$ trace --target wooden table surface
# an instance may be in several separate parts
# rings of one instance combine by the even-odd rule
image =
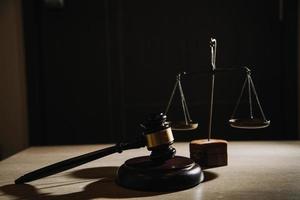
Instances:
[[[0,199],[19,199],[66,200],[115,199],[155,199],[174,200],[191,199],[204,200],[208,199],[213,200],[225,199],[236,200],[258,200],[262,199],[271,200],[300,200],[300,141],[267,141],[269,142],[256,141],[251,142],[229,142],[228,150],[229,162],[229,166],[205,170],[205,181],[197,186],[183,191],[164,193],[135,191],[123,188],[117,185],[114,181],[116,172],[119,166],[126,160],[135,156],[148,155],[149,153],[146,148],[126,151],[121,154],[116,154],[97,160],[67,171],[22,185],[15,185],[14,180],[18,177],[26,173],[49,164],[109,146],[107,145],[90,145],[31,147],[7,159],[0,162]],[[188,143],[176,143],[177,155],[188,156],[189,154]]]

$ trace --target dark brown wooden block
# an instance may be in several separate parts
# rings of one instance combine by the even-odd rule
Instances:
[[[224,140],[213,139],[207,140],[209,139],[205,139],[201,140],[195,140],[190,142],[190,158],[192,159],[204,169],[216,167],[225,166],[228,164],[227,149],[227,144],[228,142]]]
[[[184,157],[178,156],[165,161],[161,163],[153,162],[149,156],[143,156],[141,157],[136,157],[128,160],[118,169],[117,178],[117,183],[122,186],[133,189],[147,191],[175,191],[190,188],[200,183],[204,178],[203,173],[199,165],[195,163],[192,159]]]

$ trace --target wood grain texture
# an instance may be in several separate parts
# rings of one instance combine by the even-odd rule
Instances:
[[[27,172],[61,160],[106,147],[109,145],[83,145],[36,147],[32,147],[9,158],[0,162],[0,199],[8,200],[13,199],[65,200],[68,199],[76,200],[99,199],[129,199],[133,200],[137,199],[176,200],[182,199],[197,200],[209,200],[213,199],[232,200],[298,200],[300,195],[300,141],[286,141],[282,142],[274,141],[255,141],[251,142],[228,142],[228,150],[229,166],[205,170],[205,181],[197,186],[190,189],[171,193],[144,192],[122,188],[115,183],[116,173],[119,167],[128,159],[138,156],[149,155],[149,151],[145,148],[134,150],[126,151],[121,154],[115,154],[59,174],[27,184],[17,186],[13,184],[14,179]],[[177,149],[177,155],[189,157],[188,143],[175,143],[174,147]]]
[[[213,139],[210,140],[205,139],[201,140],[194,140],[190,142],[190,157],[203,168],[207,169],[208,168],[218,167],[222,166],[226,166],[228,162],[227,149],[227,141],[223,140]]]

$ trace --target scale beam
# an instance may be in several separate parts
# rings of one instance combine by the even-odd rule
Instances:
[[[242,90],[235,106],[233,113],[230,118],[229,123],[233,128],[252,129],[264,128],[270,125],[270,120],[267,120],[265,116],[261,105],[259,101],[257,93],[253,82],[251,76],[251,70],[247,67],[235,67],[231,66],[225,67],[216,67],[217,40],[212,37],[210,42],[211,54],[211,64],[210,69],[188,72],[181,72],[177,74],[177,79],[170,98],[169,102],[165,111],[165,115],[169,109],[171,104],[176,90],[179,89],[181,101],[184,117],[184,121],[175,122],[170,122],[171,126],[173,130],[192,130],[198,127],[198,123],[194,122],[191,120],[187,105],[181,84],[181,78],[189,76],[205,75],[209,75],[212,77],[211,82],[210,105],[209,113],[208,136],[208,140],[212,139],[211,138],[213,122],[213,115],[215,84],[216,75],[222,73],[233,73],[231,72],[246,73],[246,78],[243,85]],[[242,96],[246,87],[248,82],[248,92],[249,110],[250,114],[249,118],[240,119],[235,117],[236,112],[240,103]],[[262,118],[258,118],[254,116],[254,112],[253,108],[252,97],[257,102]]]
[[[219,68],[208,70],[203,70],[191,72],[184,72],[178,73],[182,76],[180,77],[195,75],[201,75],[206,74],[210,75],[227,72],[240,72],[251,73],[251,70],[247,67],[221,67],[223,68]]]

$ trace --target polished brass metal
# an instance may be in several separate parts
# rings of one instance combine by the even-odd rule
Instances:
[[[256,129],[265,128],[269,126],[270,124],[270,120],[254,118],[250,119],[230,119],[229,122],[230,126],[234,128],[247,129]]]
[[[232,115],[229,121],[230,126],[234,128],[247,129],[256,129],[265,128],[269,126],[270,124],[270,120],[267,120],[264,113],[257,94],[253,81],[251,77],[251,71],[247,69],[247,75],[244,82],[240,95],[238,99]],[[248,92],[249,110],[250,114],[249,118],[244,119],[240,118],[236,118],[235,115],[240,103],[242,97],[243,95],[247,84],[248,86]],[[260,118],[255,117],[254,115],[252,99],[252,93],[253,93],[260,112],[261,116]]]
[[[187,123],[184,121],[178,121],[176,122],[169,122],[171,126],[171,128],[172,130],[181,131],[194,130],[198,128],[198,123],[196,122],[190,121]]]
[[[152,149],[158,146],[166,144],[172,144],[174,140],[173,134],[172,133],[171,128],[168,128],[157,132],[151,133],[145,135],[147,142],[147,147],[148,149]]]
[[[183,90],[181,83],[181,76],[187,74],[184,72],[182,73],[177,74],[175,85],[172,92],[171,96],[166,109],[165,112],[165,114],[167,114],[171,105],[175,92],[177,88],[179,89],[181,101],[184,117],[184,121],[174,122],[168,122],[171,124],[172,130],[183,131],[189,130],[193,130],[197,128],[198,127],[198,123],[197,122],[193,122],[190,116],[186,100],[184,95]]]

